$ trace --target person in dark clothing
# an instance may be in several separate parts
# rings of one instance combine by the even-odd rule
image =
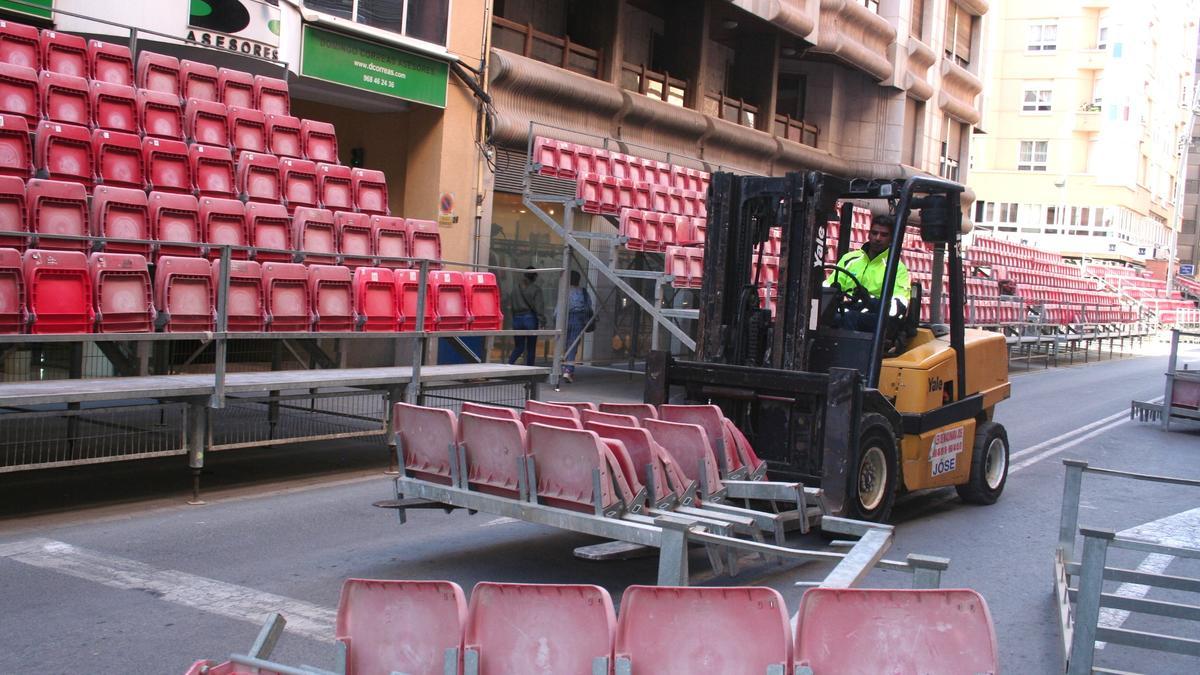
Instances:
[[[545,324],[543,293],[535,272],[526,272],[521,280],[511,291],[508,301],[508,310],[512,318],[514,330],[536,330]],[[536,352],[537,336],[516,336],[514,349],[508,360],[508,364],[515,364],[524,353],[525,365],[533,366]],[[534,269],[531,265],[528,269]]]

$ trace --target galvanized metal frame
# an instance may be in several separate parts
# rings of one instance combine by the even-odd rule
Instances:
[[[1160,405],[1142,401],[1132,401],[1130,419],[1137,418],[1143,421],[1159,420],[1164,431],[1169,430],[1171,417],[1200,421],[1200,411],[1173,405],[1174,384],[1178,381],[1200,382],[1200,376],[1194,372],[1179,369],[1178,358],[1181,337],[1200,338],[1200,332],[1194,332],[1172,329],[1171,334],[1171,345],[1165,381],[1163,401]]]

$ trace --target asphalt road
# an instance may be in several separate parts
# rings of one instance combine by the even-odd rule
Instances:
[[[284,662],[333,667],[332,628],[341,582],[347,577],[451,579],[468,589],[478,581],[599,583],[617,599],[629,584],[654,583],[655,559],[597,563],[575,559],[571,551],[596,539],[482,514],[414,512],[402,527],[393,512],[372,508],[371,502],[390,496],[391,482],[379,474],[380,451],[363,443],[213,455],[206,483],[207,506],[182,505],[186,479],[177,461],[137,463],[79,471],[0,476],[0,673],[49,672],[181,673],[196,658],[218,658],[248,649],[266,612],[278,609],[292,620],[275,653]],[[1054,673],[1061,667],[1052,583],[1052,564],[1062,486],[1062,457],[1082,458],[1098,466],[1200,478],[1200,424],[1167,434],[1152,425],[1122,421],[1130,400],[1161,396],[1165,358],[1153,356],[1013,374],[1013,398],[1003,404],[997,418],[1007,426],[1014,453],[1013,472],[1000,503],[986,508],[964,505],[951,490],[906,496],[896,508],[897,537],[889,559],[916,552],[951,558],[942,586],[974,588],[984,595],[994,617],[1004,672]],[[1121,530],[1197,507],[1195,490],[1087,479],[1081,522]],[[1200,667],[1195,659],[1147,657],[1147,653],[1109,645],[1097,658],[1106,667],[1156,673],[1195,673]],[[774,585],[794,610],[803,590],[792,582],[814,571],[803,567],[758,565],[744,570],[738,578],[705,583]],[[640,385],[617,377],[589,389],[606,400],[635,400]],[[875,572],[867,585],[905,587],[909,578],[896,572]],[[1173,561],[1168,574],[1200,576],[1199,561]],[[1171,631],[1171,623],[1130,623],[1126,627]],[[700,553],[693,557],[693,573],[704,580],[706,566]],[[583,386],[548,397],[583,398]],[[1132,555],[1128,566],[1136,566],[1144,555]]]

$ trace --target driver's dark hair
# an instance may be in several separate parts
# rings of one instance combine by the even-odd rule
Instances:
[[[885,214],[874,217],[872,221],[872,225],[881,225],[886,227],[894,233],[895,229],[895,217],[889,214]]]

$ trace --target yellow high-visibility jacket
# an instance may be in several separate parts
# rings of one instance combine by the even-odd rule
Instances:
[[[864,248],[848,251],[837,264],[854,275],[873,298],[881,298],[888,253],[887,249],[870,259]],[[910,301],[911,285],[909,272],[902,261],[898,265],[892,297],[898,298],[907,305]],[[827,278],[825,284],[829,286],[839,286],[843,291],[852,292],[855,288],[854,280],[834,269]]]

